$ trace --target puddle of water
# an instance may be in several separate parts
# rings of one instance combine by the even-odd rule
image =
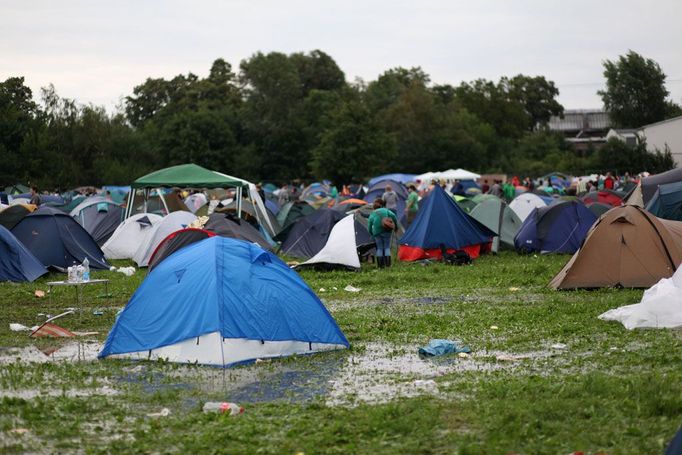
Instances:
[[[226,401],[244,404],[279,401],[300,402],[322,399],[330,406],[353,405],[361,402],[382,403],[401,397],[410,397],[425,394],[442,395],[433,379],[449,374],[473,371],[482,372],[517,368],[522,362],[539,360],[558,355],[563,351],[546,350],[518,353],[499,351],[480,351],[463,359],[455,355],[427,358],[419,357],[416,345],[396,345],[388,343],[366,343],[361,350],[317,354],[287,361],[274,360],[228,369],[205,367],[184,367],[162,372],[152,363],[131,363],[124,375],[115,379],[119,383],[140,383],[145,393],[174,389],[193,391],[191,395],[206,394],[217,395]],[[68,344],[46,355],[34,346],[0,350],[0,364],[19,361],[23,362],[94,361],[102,345],[96,342],[77,342]],[[0,395],[30,399],[39,396],[81,396],[114,394],[117,390],[106,386],[82,390],[38,390],[0,391]],[[188,398],[187,407],[195,406],[197,400]]]
[[[64,346],[56,348],[49,348],[42,351],[34,346],[29,346],[21,348],[0,348],[0,365],[18,362],[31,363],[43,363],[57,361],[68,361],[72,362],[81,361],[91,361],[96,359],[98,352],[102,349],[102,344],[98,342],[81,341],[65,344]]]

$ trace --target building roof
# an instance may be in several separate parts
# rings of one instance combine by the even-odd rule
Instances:
[[[555,116],[551,118],[548,125],[550,130],[555,131],[564,132],[590,130],[606,130],[610,128],[611,124],[610,118],[604,110],[596,109],[577,109],[573,110],[565,110],[562,117]]]
[[[638,130],[644,130],[644,129],[668,123],[677,121],[682,120],[682,116],[678,116],[676,117],[675,117],[657,122],[640,127]]]

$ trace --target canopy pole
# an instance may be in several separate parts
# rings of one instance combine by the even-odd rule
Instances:
[[[237,219],[241,219],[242,199],[242,187],[241,186],[237,188],[236,196],[237,200],[236,209],[237,207]]]
[[[166,200],[165,194],[162,193],[161,188],[158,188],[156,189],[160,199],[162,202],[166,212],[166,215],[170,214],[170,211],[168,206]],[[173,197],[175,196],[174,194]]]
[[[147,213],[148,211],[147,203],[149,191],[148,187],[143,190],[143,213]]]
[[[128,195],[128,200],[126,208],[124,220],[132,216],[132,212],[134,203],[135,189],[131,187],[131,189]]]

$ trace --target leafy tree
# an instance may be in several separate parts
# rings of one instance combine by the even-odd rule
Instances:
[[[612,171],[620,174],[625,172],[636,173],[643,171],[658,173],[666,171],[675,167],[675,163],[669,150],[660,151],[656,150],[652,152],[648,151],[646,143],[642,142],[634,146],[629,146],[622,141],[616,138],[611,138],[605,145],[598,150],[593,161],[593,167],[601,172]]]
[[[482,79],[468,83],[462,83],[456,90],[456,100],[463,107],[493,127],[499,136],[518,139],[533,127],[533,121],[527,113],[523,104],[509,95],[508,88],[504,83],[498,84]]]
[[[388,171],[395,157],[395,145],[391,136],[382,131],[373,119],[368,109],[360,101],[352,100],[341,105],[332,115],[331,127],[322,133],[319,145],[312,150],[312,157],[311,166],[313,175],[320,179],[329,179],[338,185],[350,182],[360,182],[365,181],[367,177]]]
[[[530,130],[534,130],[539,126],[546,126],[552,116],[562,116],[564,108],[555,98],[559,95],[559,91],[552,81],[547,81],[543,76],[531,77],[520,74],[510,79],[502,78],[499,84],[505,88],[511,99],[521,104],[529,120]]]
[[[663,120],[679,111],[679,107],[667,99],[669,93],[665,86],[666,76],[655,61],[644,57],[634,51],[630,51],[624,56],[620,56],[617,61],[606,60],[603,64],[606,83],[606,90],[597,91],[604,103],[605,108],[614,123],[620,127],[634,128]]]
[[[13,184],[18,180],[28,181],[33,177],[22,164],[26,157],[21,152],[21,148],[26,141],[35,141],[42,127],[41,111],[32,98],[32,92],[29,87],[25,86],[23,77],[12,77],[0,83],[0,164],[0,183]]]

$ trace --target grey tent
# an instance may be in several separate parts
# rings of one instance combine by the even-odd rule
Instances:
[[[113,201],[102,197],[92,197],[83,201],[70,212],[70,215],[79,222],[92,237],[99,246],[103,246],[123,220],[124,211],[120,206]]]
[[[472,209],[469,215],[487,227],[498,235],[493,240],[492,251],[497,252],[500,247],[500,242],[505,246],[514,248],[514,238],[520,229],[522,222],[512,209],[510,209],[506,203],[497,197],[486,198]]]
[[[228,237],[256,243],[264,249],[272,251],[272,247],[261,234],[260,232],[244,219],[239,219],[228,214],[217,213],[213,213],[203,227],[203,229],[224,237]]]

